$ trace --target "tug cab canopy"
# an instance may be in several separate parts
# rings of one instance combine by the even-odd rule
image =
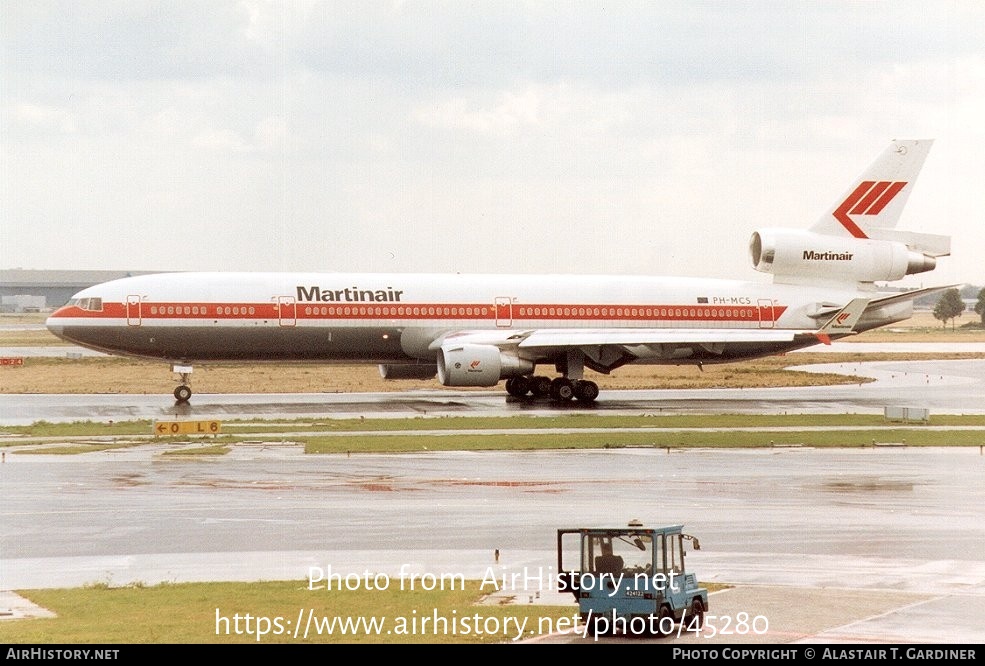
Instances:
[[[707,590],[699,587],[696,576],[685,567],[685,542],[690,541],[696,551],[701,547],[696,538],[683,532],[683,525],[645,527],[638,521],[632,521],[626,527],[608,528],[567,528],[557,530],[557,549],[560,589],[571,593],[579,603],[579,609],[583,622],[596,622],[603,617],[612,627],[617,619],[647,618],[660,628],[660,633],[669,633],[670,626],[681,620],[690,629],[700,628],[708,603]]]

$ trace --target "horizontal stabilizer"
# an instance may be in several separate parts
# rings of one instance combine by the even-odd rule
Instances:
[[[908,291],[872,299],[870,306],[881,306],[899,302],[912,301],[923,296],[945,291],[949,289],[962,286],[959,284],[954,284],[942,286],[925,288]]]
[[[949,289],[962,286],[959,284],[941,286],[924,288],[874,297],[869,301],[869,305],[866,309],[873,309],[882,306],[902,302],[913,301],[924,296],[945,291]],[[829,306],[824,304],[818,311],[807,315],[816,319],[829,318],[836,312],[840,311],[836,305]]]
[[[934,257],[950,256],[951,236],[899,231],[891,229],[871,228],[868,232],[870,239],[898,242],[905,244],[910,250]]]

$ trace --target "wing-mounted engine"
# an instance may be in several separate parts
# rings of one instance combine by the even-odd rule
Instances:
[[[437,370],[440,383],[445,386],[495,386],[500,380],[510,377],[533,373],[534,364],[515,355],[504,352],[494,345],[468,344],[444,344],[439,350],[437,358]]]
[[[763,229],[754,232],[750,241],[750,249],[753,265],[757,271],[773,274],[778,282],[867,282],[899,280],[906,275],[933,270],[936,265],[935,257],[912,249],[902,242],[834,236],[792,229]]]

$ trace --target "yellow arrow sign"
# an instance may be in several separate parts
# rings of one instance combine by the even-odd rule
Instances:
[[[185,434],[200,434],[204,435],[221,433],[221,421],[159,421],[154,423],[154,434],[158,436]]]

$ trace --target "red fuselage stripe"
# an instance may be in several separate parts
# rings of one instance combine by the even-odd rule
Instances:
[[[787,306],[725,305],[569,305],[545,304],[536,305],[418,304],[326,304],[298,303],[284,304],[266,303],[155,303],[146,301],[139,304],[105,303],[102,311],[91,311],[68,305],[53,313],[54,318],[178,320],[269,320],[294,319],[307,321],[360,320],[375,320],[391,322],[395,319],[468,320],[485,322],[497,319],[510,319],[514,321],[576,321],[595,320],[611,322],[629,321],[776,322]]]

